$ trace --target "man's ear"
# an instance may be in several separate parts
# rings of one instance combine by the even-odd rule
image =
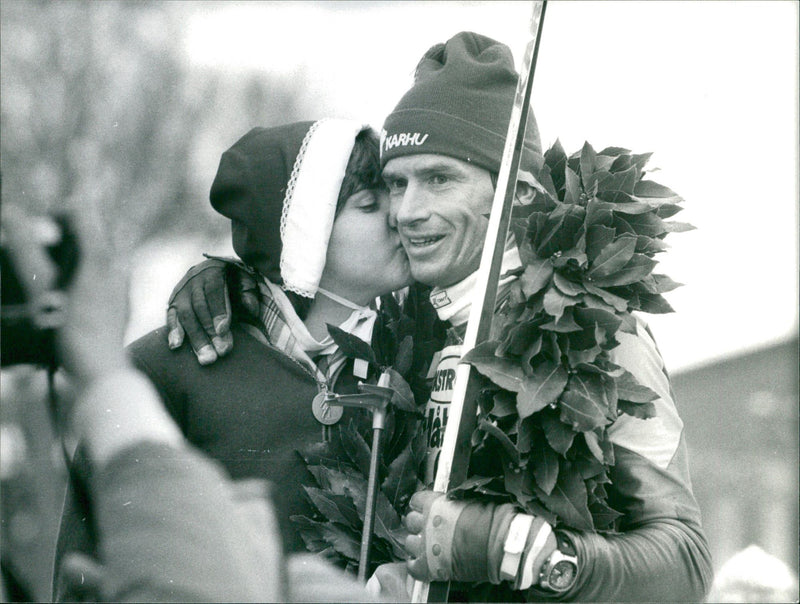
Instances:
[[[531,184],[522,180],[518,180],[517,183],[515,193],[515,201],[522,205],[526,205],[531,204],[535,196],[535,190]]]

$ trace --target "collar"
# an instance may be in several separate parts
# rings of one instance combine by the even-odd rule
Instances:
[[[445,288],[434,287],[430,294],[430,300],[441,320],[448,321],[455,327],[466,324],[471,310],[472,295],[477,281],[477,270],[461,281]],[[522,266],[517,246],[513,245],[504,252],[501,268],[501,275]],[[502,294],[510,283],[517,278],[513,275],[501,279],[498,285],[498,295]]]
[[[313,337],[297,314],[294,308],[283,290],[277,285],[265,279],[263,281],[269,289],[273,300],[296,342],[288,351],[295,358],[308,366],[314,366],[312,358],[322,356],[330,356],[328,368],[328,374],[333,375],[346,360],[344,356],[335,354],[338,350],[338,346],[329,334],[320,341]],[[371,341],[372,333],[377,314],[375,310],[368,307],[361,307],[351,303],[347,303],[353,310],[347,319],[337,327],[358,337],[367,343]]]

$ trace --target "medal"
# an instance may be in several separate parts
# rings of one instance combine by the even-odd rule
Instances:
[[[330,405],[327,400],[327,392],[323,391],[316,394],[312,401],[312,412],[316,420],[322,424],[328,426],[332,425],[338,422],[343,415],[343,408],[339,406]]]

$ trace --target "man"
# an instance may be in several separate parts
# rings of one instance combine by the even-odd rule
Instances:
[[[411,533],[406,543],[409,553],[408,572],[417,579],[504,583],[526,599],[678,601],[702,601],[711,580],[710,559],[689,477],[685,442],[662,361],[643,323],[638,319],[636,334],[619,334],[620,345],[611,352],[612,359],[660,396],[655,402],[657,417],[648,421],[624,415],[609,428],[616,459],[608,491],[620,513],[619,533],[606,535],[551,527],[543,518],[518,513],[512,506],[448,501],[445,496],[427,490],[414,496],[406,522]],[[460,356],[457,344],[465,329],[517,80],[509,48],[475,33],[463,32],[429,50],[418,65],[415,83],[385,121],[381,147],[383,175],[391,194],[390,219],[399,232],[415,279],[433,287],[430,298],[440,318],[452,326],[445,350],[433,361],[451,370]],[[428,480],[432,478],[439,440],[434,431],[444,427],[450,391],[433,391],[428,407],[430,438]],[[542,152],[535,123],[530,121],[523,158]],[[520,265],[515,247],[510,244],[504,257],[503,272]],[[533,194],[529,184],[519,181],[516,195],[523,203]],[[508,283],[500,283],[499,300],[508,289]]]

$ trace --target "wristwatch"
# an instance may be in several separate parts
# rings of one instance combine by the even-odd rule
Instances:
[[[575,584],[578,574],[578,561],[573,549],[569,543],[558,534],[558,547],[543,564],[540,572],[539,587],[543,589],[558,593],[566,592]]]

